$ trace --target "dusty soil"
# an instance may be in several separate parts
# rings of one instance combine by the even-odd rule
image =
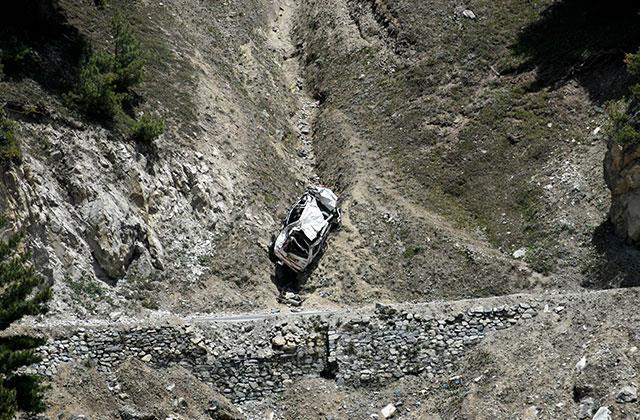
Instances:
[[[123,365],[111,378],[98,371],[93,367],[70,364],[61,369],[51,389],[47,414],[53,418],[70,418],[91,413],[102,419],[141,418],[165,418],[169,417],[191,419],[219,418],[224,419],[242,418],[241,414],[223,397],[182,368],[177,366],[158,370],[151,369],[144,362],[133,360]]]

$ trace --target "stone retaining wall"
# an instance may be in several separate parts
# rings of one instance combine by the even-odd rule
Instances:
[[[447,313],[434,313],[431,307],[417,305],[403,308],[379,305],[373,310],[310,316],[287,315],[266,319],[233,322],[212,320],[188,321],[183,325],[145,327],[116,324],[110,327],[88,327],[48,333],[51,337],[46,345],[40,348],[44,361],[28,369],[44,376],[54,376],[62,363],[77,361],[95,365],[100,371],[111,372],[127,359],[136,358],[157,367],[179,364],[235,401],[255,399],[281,391],[288,382],[303,376],[335,378],[338,385],[355,386],[376,386],[410,374],[430,376],[449,373],[455,366],[455,361],[491,331],[506,328],[535,316],[537,304],[522,302],[504,306],[463,308]]]
[[[438,374],[443,374],[453,370],[455,361],[459,357],[469,348],[481,340],[488,332],[509,327],[523,320],[531,318],[538,313],[530,304],[522,303],[510,306],[506,305],[495,307],[477,307],[443,318],[427,316],[419,312],[399,311],[391,307],[379,307],[374,317],[365,316],[342,325],[337,329],[329,332],[329,363],[335,368],[338,385],[346,383],[356,386],[372,384],[380,384],[409,375],[425,374],[428,378]]]

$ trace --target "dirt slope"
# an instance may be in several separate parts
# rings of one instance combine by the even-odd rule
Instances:
[[[629,81],[622,62],[622,53],[636,47],[638,35],[614,29],[631,19],[629,5],[610,11],[595,2],[567,2],[505,3],[496,8],[494,2],[436,2],[335,0],[330,2],[304,2],[296,34],[304,41],[307,83],[321,102],[314,143],[321,177],[328,183],[338,185],[346,197],[347,233],[337,237],[319,271],[323,277],[312,283],[322,285],[325,277],[335,278],[336,288],[351,289],[350,278],[363,279],[394,300],[490,295],[525,290],[633,285],[638,283],[638,252],[615,238],[608,223],[609,193],[603,181],[602,162],[606,147],[602,139],[607,118],[602,105],[625,94]],[[343,261],[345,249],[352,249],[357,262]],[[591,27],[601,28],[610,38],[593,37]],[[571,39],[578,53],[566,47]]]
[[[1,100],[10,103],[10,117],[17,121],[16,133],[23,151],[23,163],[2,171],[0,209],[15,226],[26,229],[38,268],[55,282],[55,312],[85,316],[92,312],[109,313],[117,307],[129,311],[163,308],[189,312],[272,305],[278,292],[270,280],[272,269],[265,252],[269,236],[289,203],[301,192],[309,178],[295,149],[299,146],[293,117],[303,109],[298,88],[283,62],[293,54],[273,27],[280,10],[276,4],[259,1],[210,3],[206,1],[137,2],[109,1],[104,8],[97,8],[93,1],[62,1],[41,19],[56,30],[45,39],[19,38],[33,54],[35,72],[7,66],[0,87]],[[168,129],[152,149],[140,147],[119,127],[96,123],[73,111],[63,96],[73,85],[80,58],[71,54],[87,43],[95,50],[112,50],[111,18],[118,13],[126,17],[141,44],[147,64],[144,83],[135,90],[142,100],[135,113],[148,112],[163,117]],[[13,34],[8,31],[1,41],[10,45]],[[40,111],[28,114],[22,110],[34,108]]]
[[[616,239],[606,221],[609,201],[601,170],[606,101],[622,97],[630,80],[623,68],[621,54],[638,44],[637,34],[613,30],[618,23],[633,23],[628,6],[606,14],[595,1],[578,8],[573,2],[506,3],[497,8],[490,3],[335,0],[324,2],[237,0],[213,4],[204,0],[178,0],[164,3],[110,1],[103,9],[88,1],[63,1],[45,18],[57,22],[46,39],[25,39],[35,58],[32,67],[7,67],[0,94],[15,121],[25,160],[2,173],[0,208],[11,221],[27,230],[37,266],[56,283],[55,312],[82,316],[161,309],[184,312],[276,307],[278,292],[265,249],[287,207],[310,181],[336,188],[344,200],[344,223],[315,272],[298,284],[308,308],[345,306],[378,300],[403,301],[485,296],[534,290],[637,285],[639,252]],[[104,51],[114,47],[109,21],[118,10],[125,14],[142,45],[148,62],[144,83],[135,90],[142,100],[133,113],[149,112],[164,117],[168,128],[152,151],[138,146],[118,127],[98,124],[75,112],[64,99],[78,70],[82,44]],[[570,51],[556,27],[567,21],[567,36],[581,53]],[[591,36],[589,22],[611,35],[605,40]],[[1,45],[13,43],[5,31]]]

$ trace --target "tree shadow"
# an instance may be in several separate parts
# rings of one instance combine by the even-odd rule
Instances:
[[[594,231],[592,238],[592,242],[600,255],[600,259],[596,264],[592,271],[590,279],[583,283],[584,287],[596,289],[602,289],[620,287],[629,287],[640,286],[640,250],[628,244],[616,235],[614,227],[608,219],[598,226]]]
[[[58,4],[57,0],[22,0],[4,5],[0,14],[0,56],[5,77],[18,82],[25,78],[33,79],[47,92],[55,94],[63,94],[71,89],[77,77],[81,57],[88,50],[88,44],[76,28],[69,24]]]
[[[600,104],[627,94],[631,78],[627,72],[623,61],[624,53],[637,51],[640,41],[640,2],[628,0],[615,0],[611,2],[604,2],[600,0],[564,0],[555,2],[541,13],[541,18],[523,29],[511,49],[515,56],[523,60],[513,71],[537,70],[536,80],[531,85],[531,90],[539,90],[546,87],[557,88],[570,79],[575,80],[583,86],[593,101]]]

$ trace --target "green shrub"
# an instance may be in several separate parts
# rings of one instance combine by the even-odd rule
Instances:
[[[117,16],[113,21],[113,29],[115,36],[115,54],[114,71],[116,75],[115,84],[116,91],[126,93],[133,87],[142,82],[144,74],[144,60],[143,60],[139,41],[132,35],[130,26],[121,17]]]
[[[629,144],[640,143],[640,121],[638,121],[638,115],[640,111],[640,83],[635,83],[630,89],[632,96],[630,103],[622,110],[620,104],[611,104],[609,111],[611,123],[609,135],[614,143],[621,144]],[[640,78],[640,50],[636,54],[629,53],[625,55],[625,63],[630,74],[636,77]]]
[[[13,39],[11,44],[6,47],[3,52],[0,50],[0,56],[6,67],[8,73],[22,73],[35,66],[37,56],[34,50],[30,47],[18,42],[17,40]]]
[[[640,51],[634,54],[632,53],[627,53],[625,56],[625,62],[628,72],[637,77],[640,77]]]
[[[4,164],[12,162],[15,163],[20,163],[22,157],[20,148],[15,135],[15,123],[6,117],[4,111],[0,108],[0,162]]]
[[[75,91],[68,95],[68,96],[78,107],[85,114],[96,118],[110,120],[121,110],[121,103],[124,98],[123,94],[115,91],[115,83],[116,77],[112,70],[114,60],[113,56],[107,53],[97,53],[91,55],[82,67],[80,71],[79,83]]]
[[[403,253],[404,258],[412,258],[418,254],[422,253],[422,247],[418,246],[408,246]]]
[[[612,130],[611,135],[614,142],[618,144],[629,144],[637,142],[640,140],[640,134],[632,120],[627,112],[619,111],[610,111],[610,117],[612,121]]]
[[[164,132],[165,125],[163,120],[152,116],[148,114],[144,114],[134,125],[132,131],[132,136],[134,139],[144,143],[150,143],[158,137]]]

